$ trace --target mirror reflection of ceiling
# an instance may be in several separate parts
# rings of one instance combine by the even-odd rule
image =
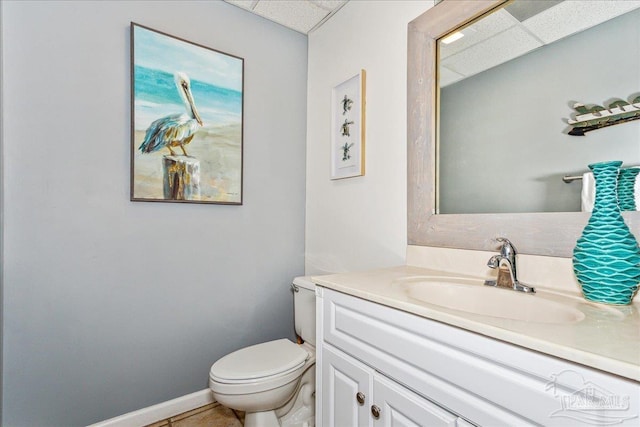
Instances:
[[[584,189],[591,194],[583,179],[564,181],[565,175],[580,178],[588,171],[587,164],[620,159],[626,167],[640,166],[640,121],[628,122],[591,132],[586,136],[571,136],[567,119],[574,116],[573,103],[609,105],[613,102],[634,99],[640,91],[640,1],[564,0],[540,12],[496,10],[497,20],[490,14],[474,24],[480,28],[489,27],[494,35],[489,37],[463,38],[449,45],[459,50],[444,59],[450,63],[459,56],[468,55],[467,63],[474,67],[470,76],[438,89],[438,102],[436,212],[443,214],[577,212],[583,210]],[[547,29],[538,33],[536,47],[529,51],[517,48],[513,42],[528,44],[533,27]],[[495,22],[512,22],[511,27],[497,31]],[[567,5],[573,8],[572,14],[559,14]],[[505,51],[511,53],[510,60],[503,61]],[[544,24],[537,21],[543,17],[551,22]],[[543,46],[539,43],[559,39]],[[592,15],[594,8],[602,12]],[[484,24],[485,19],[494,24]],[[586,26],[587,30],[575,31]]]
[[[594,26],[640,7],[640,0],[517,0],[516,1],[461,30],[463,37],[448,44],[439,43],[440,49],[439,76],[441,88],[523,55],[533,50]]]

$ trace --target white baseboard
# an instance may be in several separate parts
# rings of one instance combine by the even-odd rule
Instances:
[[[88,427],[141,427],[188,411],[215,402],[210,389],[206,389],[200,391],[132,412],[93,424]]]

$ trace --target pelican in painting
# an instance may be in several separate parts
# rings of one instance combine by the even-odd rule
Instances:
[[[179,114],[169,115],[156,120],[150,125],[146,132],[145,138],[139,148],[142,153],[149,153],[157,151],[165,147],[170,151],[171,155],[176,155],[171,147],[180,147],[185,156],[188,156],[184,146],[190,143],[198,129],[204,124],[196,108],[190,86],[190,81],[187,75],[181,72],[174,73],[174,82],[183,101],[187,110],[187,114]]]

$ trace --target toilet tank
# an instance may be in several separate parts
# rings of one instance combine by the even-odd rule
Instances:
[[[306,342],[314,346],[316,345],[316,332],[315,327],[316,323],[315,290],[315,284],[311,281],[309,276],[297,277],[293,280],[294,296],[294,321],[296,334],[302,338]]]

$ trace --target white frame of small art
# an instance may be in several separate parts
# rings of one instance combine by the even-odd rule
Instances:
[[[332,91],[331,104],[332,123],[331,128],[331,179],[334,180],[365,175],[365,99],[366,71],[362,69],[359,73],[334,87]]]

